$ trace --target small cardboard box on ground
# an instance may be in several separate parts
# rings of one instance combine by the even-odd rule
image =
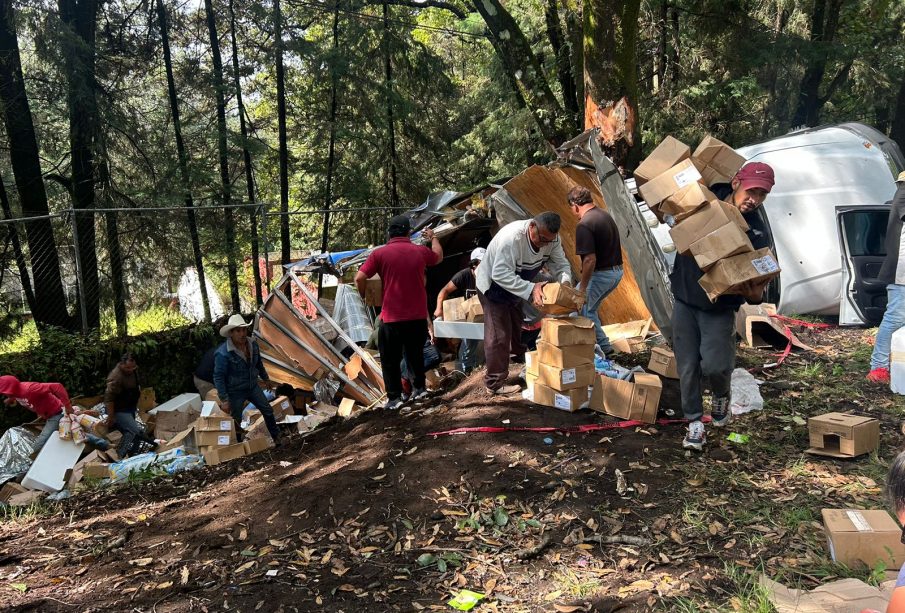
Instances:
[[[875,568],[878,562],[883,562],[887,568],[899,568],[905,561],[905,546],[901,542],[901,529],[894,519],[884,510],[830,509],[823,509],[822,513],[831,559],[852,568],[864,563],[869,569]]]
[[[709,187],[717,183],[729,183],[738,171],[744,164],[746,160],[732,148],[708,134],[695,150],[691,158],[701,175],[703,183]]]
[[[450,322],[458,322],[467,320],[463,307],[466,298],[461,297],[445,300],[443,303],[443,321]]]
[[[644,373],[635,373],[633,382],[608,377],[604,375],[596,375],[590,405],[591,409],[628,420],[636,420],[646,423],[654,423],[656,419],[660,396],[662,391],[662,384],[658,376]]]
[[[202,401],[199,394],[186,393],[177,396],[151,410],[149,414],[155,418],[154,432],[156,437],[162,439],[167,439],[189,427],[201,415]]]
[[[651,351],[651,356],[647,369],[666,378],[675,379],[679,379],[676,360],[673,352],[665,347],[653,347]]]
[[[879,421],[874,418],[833,412],[809,418],[808,424],[810,448],[805,451],[811,454],[842,458],[849,457],[856,457],[874,450],[878,447],[879,439]]]
[[[678,192],[683,188],[701,179],[700,173],[689,158],[677,164],[639,187],[639,193],[649,206],[657,205],[667,198]]]
[[[895,585],[895,579],[887,580],[876,587],[854,578],[841,579],[823,584],[813,590],[793,589],[761,575],[759,583],[778,613],[851,613],[866,610],[886,611]]]
[[[565,391],[558,391],[539,383],[535,381],[531,381],[523,396],[530,401],[540,405],[546,406],[570,412],[574,412],[580,409],[582,405],[588,401],[588,390],[586,386]]]
[[[587,389],[593,382],[595,371],[594,364],[585,364],[568,368],[561,368],[540,362],[537,375],[537,383],[561,392],[581,388]]]
[[[711,301],[715,302],[718,297],[725,294],[731,294],[740,291],[742,285],[749,282],[767,281],[780,275],[781,270],[769,248],[763,248],[753,252],[740,254],[720,260],[699,279],[699,283],[706,293]]]
[[[82,474],[83,478],[87,478],[100,479],[109,478],[110,476],[109,464],[98,462],[91,462],[82,467]]]
[[[276,421],[281,421],[286,415],[295,415],[292,404],[286,396],[279,396],[270,402]]]
[[[29,491],[28,489],[13,481],[8,481],[0,490],[0,502],[8,502],[12,496],[25,493]]]
[[[480,323],[484,322],[484,312],[478,296],[474,296],[462,302],[461,310],[465,317],[465,321],[475,323]]]
[[[364,301],[367,306],[372,306],[377,307],[382,306],[382,298],[383,288],[382,281],[378,274],[366,280]]]
[[[731,204],[717,200],[712,200],[669,230],[670,235],[675,245],[677,253],[690,255],[692,244],[727,225],[735,224],[741,231],[747,231],[749,227],[739,210]]]
[[[202,452],[206,464],[211,465],[216,465],[220,463],[240,458],[246,456],[246,449],[244,441],[243,443],[235,443],[225,446],[206,449]]]
[[[547,283],[542,287],[543,295],[543,303],[539,310],[551,315],[562,315],[574,312],[579,310],[579,303],[582,293],[571,287],[557,283]]]
[[[244,440],[243,443],[246,455],[251,455],[263,451],[272,447],[273,445],[272,439],[266,438],[254,438]]]
[[[558,347],[543,341],[538,341],[536,353],[537,361],[560,368],[570,368],[589,364],[594,365],[594,344],[573,345],[564,347]],[[535,365],[535,374],[538,369]]]
[[[691,154],[691,148],[671,136],[667,136],[636,169],[633,174],[637,186],[639,187],[681,162],[690,158]]]
[[[703,207],[709,202],[720,200],[708,189],[696,181],[686,186],[674,194],[666,198],[653,209],[655,213],[661,221],[665,219],[665,215],[672,215],[677,223],[685,219]]]
[[[571,317],[562,319],[544,318],[542,322],[540,340],[558,347],[565,347],[575,345],[595,345],[596,337],[593,323],[590,319],[582,317]]]

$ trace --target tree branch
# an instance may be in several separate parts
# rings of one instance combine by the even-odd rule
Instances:
[[[421,1],[407,0],[386,0],[385,4],[403,6],[417,9],[428,8],[436,8],[446,10],[454,14],[459,19],[465,19],[468,14],[460,8],[450,3],[440,0],[425,0]],[[367,1],[363,4],[383,4],[383,1]]]

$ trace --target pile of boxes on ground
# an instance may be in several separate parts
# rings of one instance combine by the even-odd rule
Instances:
[[[746,234],[748,225],[736,207],[719,200],[707,187],[719,183],[729,183],[746,160],[727,145],[707,135],[693,153],[688,146],[672,137],[667,137],[635,171],[634,176],[640,194],[657,218],[671,224],[670,233],[678,253],[691,256],[705,273],[699,282],[712,302],[722,295],[734,293],[745,283],[769,280],[779,275],[780,269],[770,248],[754,249]]]

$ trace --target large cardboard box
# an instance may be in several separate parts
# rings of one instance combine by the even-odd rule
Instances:
[[[466,314],[463,307],[465,300],[466,299],[461,297],[445,300],[443,303],[443,321],[450,322],[466,321]]]
[[[246,455],[246,448],[244,443],[235,443],[227,446],[205,449],[202,453],[206,464],[211,465],[216,465],[220,463],[240,458]]]
[[[636,169],[633,174],[637,187],[643,185],[682,161],[691,158],[691,148],[671,136],[667,136]]]
[[[639,187],[639,193],[649,206],[657,205],[664,200],[688,185],[701,180],[701,175],[690,159],[679,163]]]
[[[484,312],[478,296],[474,296],[467,299],[462,303],[461,311],[465,318],[465,321],[476,323],[482,323],[484,320]]]
[[[831,557],[834,561],[853,567],[863,564],[870,568],[874,568],[878,562],[883,562],[887,569],[900,568],[905,561],[905,546],[900,542],[901,529],[894,519],[884,510],[822,509],[822,515]]]
[[[195,431],[195,442],[198,447],[222,447],[232,445],[236,443],[236,436],[235,431],[233,428],[230,432],[210,431],[205,432],[199,431]]]
[[[651,357],[647,369],[664,377],[674,379],[679,379],[676,360],[673,352],[664,347],[653,347],[651,351]]]
[[[558,391],[536,382],[530,383],[524,394],[525,398],[534,403],[570,412],[574,412],[580,409],[582,405],[588,401],[588,392],[587,387],[577,388],[566,391]]]
[[[276,421],[281,421],[286,416],[295,414],[292,404],[286,396],[279,396],[270,402]]]
[[[677,223],[685,219],[703,207],[709,202],[719,200],[709,189],[698,182],[694,182],[686,186],[674,194],[664,199],[656,208],[655,213],[662,221],[666,215],[671,215]]]
[[[194,426],[197,431],[208,432],[229,432],[233,431],[235,426],[234,421],[231,417],[225,417],[213,416],[205,417],[201,416],[195,421]]]
[[[736,152],[726,144],[708,134],[701,142],[692,155],[692,160],[702,176],[702,181],[706,186],[711,186],[717,183],[729,183],[745,162],[745,158]]]
[[[382,298],[383,288],[382,281],[378,274],[366,280],[364,302],[368,306],[378,307],[382,305]]]
[[[708,271],[717,261],[731,256],[754,251],[753,246],[744,231],[736,223],[728,223],[692,243],[690,247],[690,253],[702,271]]]
[[[805,451],[812,454],[834,457],[855,457],[872,451],[878,447],[879,439],[879,421],[874,418],[833,412],[809,418],[808,423],[810,448]]]
[[[542,289],[543,293],[543,302],[539,310],[552,315],[562,315],[578,311],[582,293],[569,286],[551,282],[544,285]]]
[[[669,230],[677,252],[681,254],[689,254],[692,244],[713,232],[728,224],[736,224],[742,231],[747,231],[749,227],[739,210],[731,204],[717,200],[712,200]]]
[[[596,336],[593,323],[590,319],[582,317],[571,317],[562,319],[544,318],[542,322],[540,340],[558,347],[565,347],[575,345],[592,345],[596,343]]]
[[[596,375],[590,403],[590,409],[609,414],[623,419],[640,421],[646,423],[655,423],[662,387],[659,376],[641,373],[635,373],[633,382],[608,377],[604,375]]]
[[[743,284],[753,281],[766,281],[779,275],[781,270],[774,256],[769,248],[763,248],[753,252],[745,253],[720,260],[699,279],[699,283],[707,294],[709,299],[713,302],[721,295],[738,292]]]
[[[593,365],[595,356],[594,349],[594,344],[574,345],[563,347],[559,347],[543,341],[538,341],[536,354],[538,361],[561,368],[569,368],[588,364]]]
[[[571,389],[582,388],[587,389],[593,382],[595,371],[594,364],[585,364],[568,368],[561,368],[540,362],[537,375],[537,382],[558,391],[567,391]]]
[[[526,373],[534,376],[535,378],[538,374],[538,370],[540,361],[538,355],[540,350],[534,350],[536,351],[526,352],[525,357]]]

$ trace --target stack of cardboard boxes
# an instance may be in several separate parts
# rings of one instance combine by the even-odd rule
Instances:
[[[564,319],[547,318],[543,320],[536,351],[526,354],[526,376],[528,387],[525,393],[526,398],[538,404],[572,412],[577,410],[588,401],[588,389],[595,376],[594,358],[595,332],[591,320],[582,317],[562,318]]]
[[[470,298],[461,297],[449,299],[443,302],[443,321],[450,322],[462,322],[481,323],[485,320],[482,306],[477,295]]]
[[[771,250],[765,249],[755,250],[746,236],[747,224],[735,206],[719,201],[707,186],[730,182],[746,160],[730,147],[708,135],[692,154],[688,146],[668,136],[635,171],[635,179],[640,193],[651,209],[663,221],[670,215],[676,223],[669,231],[678,253],[693,257],[705,273],[699,282],[712,302],[724,294],[737,293],[745,282],[769,280],[781,272]]]

